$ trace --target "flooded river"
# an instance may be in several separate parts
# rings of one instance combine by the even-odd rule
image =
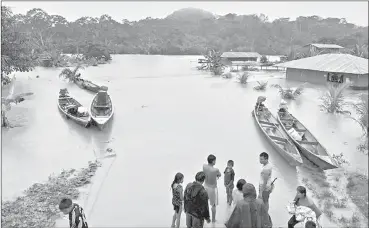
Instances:
[[[196,172],[200,171],[210,153],[217,156],[217,167],[224,171],[227,160],[231,159],[235,161],[236,180],[243,178],[257,186],[260,167],[258,159],[259,154],[264,151],[270,153],[270,161],[275,168],[274,176],[278,177],[275,189],[270,198],[270,212],[275,226],[285,226],[290,216],[286,212],[285,205],[295,196],[295,187],[300,184],[299,170],[290,166],[267,142],[250,115],[259,94],[268,96],[266,103],[272,110],[276,110],[280,101],[276,88],[268,88],[266,92],[253,91],[253,82],[243,87],[234,79],[226,79],[196,70],[196,56],[151,56],[127,55],[113,57],[113,63],[87,68],[81,74],[99,84],[108,86],[115,108],[115,115],[111,125],[102,132],[94,128],[86,129],[62,117],[57,108],[57,95],[60,88],[66,87],[83,105],[88,106],[94,94],[60,80],[58,76],[60,69],[38,69],[29,73],[17,73],[15,93],[33,91],[34,95],[29,100],[13,108],[9,115],[9,120],[20,126],[2,131],[2,192],[3,200],[13,198],[35,182],[44,181],[52,173],[63,169],[83,167],[108,147],[116,150],[117,156],[94,202],[93,211],[88,216],[89,223],[94,227],[166,227],[170,225],[172,212],[170,184],[176,172],[182,172],[185,176],[184,184],[193,181]],[[367,158],[356,151],[361,135],[361,129],[351,120],[338,116],[329,115],[319,111],[318,100],[321,90],[308,87],[298,100],[291,102],[290,109],[315,135],[330,152],[338,154],[343,152],[345,156],[355,167],[367,169],[368,163]],[[222,177],[219,182],[220,204],[218,211],[218,223],[222,224],[226,215],[226,199]],[[258,73],[252,80],[264,77],[270,78],[270,83],[285,83],[283,79],[279,79],[272,73]],[[181,224],[185,225],[184,215]]]

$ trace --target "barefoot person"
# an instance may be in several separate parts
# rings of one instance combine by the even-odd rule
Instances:
[[[224,184],[226,189],[227,201],[228,205],[230,206],[232,203],[232,192],[234,188],[234,179],[235,173],[233,169],[234,164],[233,160],[229,160],[227,163],[227,166],[224,172]]]
[[[256,191],[255,186],[249,183],[243,184],[243,191],[244,199],[237,202],[234,210],[229,219],[225,224],[227,228],[241,228],[239,227],[248,228],[271,228],[272,224],[269,216],[264,204],[261,199],[256,199]]]
[[[306,188],[302,186],[298,186],[297,189],[297,193],[295,197],[294,202],[295,206],[302,206],[310,208],[311,210],[315,212],[316,219],[318,224],[319,224],[319,220],[322,213],[317,207],[313,201],[306,195]],[[293,215],[288,222],[288,228],[294,228],[294,226],[300,222],[299,220],[298,222],[295,215]]]
[[[217,181],[221,174],[219,170],[220,169],[215,168],[214,166],[216,162],[216,158],[214,155],[210,154],[207,159],[208,163],[203,165],[203,170],[206,176],[204,186],[208,194],[211,207],[212,217],[212,222],[215,223],[216,221],[216,207],[218,204],[218,196]]]
[[[172,193],[172,203],[175,211],[173,216],[171,228],[179,228],[180,226],[180,220],[183,206],[183,188],[181,184],[182,184],[184,179],[184,175],[181,173],[177,173],[175,176],[173,181],[171,185]]]
[[[63,198],[59,204],[59,208],[62,213],[70,215],[69,216],[69,227],[72,228],[88,228],[88,226],[84,212],[83,208],[81,207],[77,204],[72,202],[72,200],[68,198]]]
[[[186,187],[184,194],[184,208],[186,215],[186,224],[187,228],[203,228],[205,219],[209,224],[210,220],[208,200],[208,196],[206,191],[203,186],[205,180],[205,176],[204,172],[198,172],[195,177],[195,181],[193,183],[189,183]]]
[[[269,156],[266,152],[262,152],[259,157],[262,168],[260,176],[259,189],[259,194],[258,198],[262,199],[266,207],[267,212],[269,209],[269,198],[270,194],[273,189],[272,180],[272,167],[270,163],[269,162]]]

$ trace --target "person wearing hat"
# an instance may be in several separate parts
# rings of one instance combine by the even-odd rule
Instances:
[[[242,189],[244,198],[242,200],[238,201],[229,219],[225,224],[227,228],[251,227],[254,228],[272,228],[272,222],[270,217],[266,209],[262,200],[256,197],[256,190],[254,186],[250,183],[244,184]]]

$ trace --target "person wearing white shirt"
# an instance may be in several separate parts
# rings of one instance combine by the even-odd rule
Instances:
[[[262,167],[260,175],[259,189],[259,193],[258,197],[262,199],[265,205],[267,212],[269,209],[269,196],[273,189],[272,180],[272,167],[270,163],[269,162],[269,156],[266,152],[262,152],[259,157]]]

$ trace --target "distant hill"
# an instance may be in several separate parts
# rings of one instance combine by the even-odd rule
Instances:
[[[205,19],[215,19],[215,15],[212,13],[201,9],[195,8],[184,8],[179,10],[178,10],[167,16],[166,19],[170,19],[186,21],[193,21]]]

